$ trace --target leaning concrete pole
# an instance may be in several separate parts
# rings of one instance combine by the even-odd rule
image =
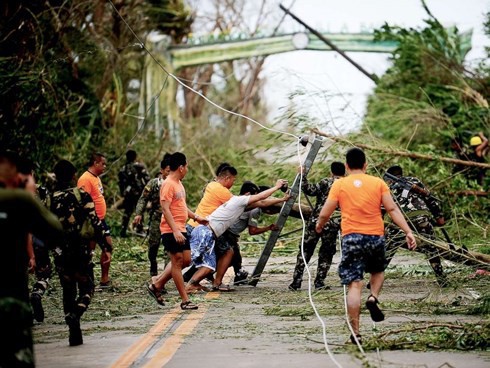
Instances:
[[[255,268],[249,282],[250,285],[256,286],[279,236],[296,201],[300,190],[301,174],[297,174],[292,186],[291,187],[291,196],[288,201],[284,203],[278,217],[276,224],[279,229],[272,231]],[[313,142],[306,158],[303,164],[303,175],[307,175],[322,145],[323,141],[322,137],[316,137]]]

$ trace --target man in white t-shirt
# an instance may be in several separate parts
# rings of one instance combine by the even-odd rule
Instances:
[[[273,187],[258,194],[234,196],[228,201],[216,209],[207,219],[209,221],[208,225],[201,225],[196,227],[192,232],[190,241],[192,262],[198,269],[189,282],[188,288],[190,291],[200,288],[199,282],[207,276],[215,271],[217,266],[216,257],[214,250],[215,240],[220,236],[239,219],[240,215],[249,207],[267,198],[283,186],[287,184],[286,180],[279,179]],[[221,285],[223,275],[217,274],[213,286],[213,290],[228,291],[228,288]],[[286,201],[289,197],[288,193],[279,201]],[[271,203],[263,203],[266,207]],[[226,270],[229,265],[224,269]]]
[[[217,240],[215,246],[215,250],[218,261],[218,274],[221,270],[220,263],[222,255],[227,255],[228,249],[232,253],[230,263],[234,270],[235,275],[233,283],[237,285],[246,283],[248,272],[242,268],[242,258],[240,252],[239,244],[240,234],[247,229],[250,235],[258,235],[270,231],[277,230],[278,226],[274,223],[267,226],[259,226],[258,221],[263,211],[262,210],[263,205],[259,202],[260,206],[252,209],[249,206],[246,211],[242,213],[236,222],[221,236]],[[260,187],[249,181],[245,181],[240,190],[240,195],[253,195],[270,188],[268,187]],[[282,198],[266,199],[265,201],[271,206],[282,201]],[[227,268],[223,270],[223,275],[226,271]],[[251,206],[257,205],[257,203]]]

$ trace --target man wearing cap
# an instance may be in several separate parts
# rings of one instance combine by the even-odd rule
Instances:
[[[485,156],[487,155],[490,148],[488,144],[488,140],[483,133],[484,132],[479,132],[478,135],[473,136],[470,140],[471,151],[468,155],[469,160],[476,162],[483,163],[485,162]],[[486,170],[482,168],[474,168],[469,171],[467,176],[469,179],[476,180],[479,185],[483,185]]]

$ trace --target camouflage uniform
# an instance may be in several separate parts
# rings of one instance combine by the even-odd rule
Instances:
[[[107,243],[102,223],[97,216],[95,210],[95,205],[90,195],[81,189],[75,188],[57,190],[53,195],[51,201],[51,210],[59,219],[63,227],[64,233],[62,244],[54,249],[56,267],[63,291],[63,307],[66,322],[70,327],[70,346],[72,342],[72,326],[76,325],[81,337],[79,322],[80,317],[89,306],[95,288],[92,255],[92,251],[88,240],[82,238],[80,233],[84,222],[88,218],[95,230],[95,238],[103,251],[112,251],[111,245]],[[79,193],[75,193],[78,189]]]
[[[440,258],[437,254],[437,250],[430,242],[435,239],[435,233],[431,218],[432,217],[436,219],[443,216],[439,202],[434,196],[424,196],[413,191],[404,189],[398,182],[392,181],[389,185],[391,191],[394,199],[407,219],[407,222],[412,230],[428,240],[419,244],[420,250],[429,258],[429,262],[436,276],[438,283],[442,286],[446,285],[447,281],[443,271]],[[386,236],[386,257],[389,263],[394,256],[399,247],[407,247],[404,231],[391,222],[386,226],[385,234]],[[424,189],[426,188],[421,181],[414,177],[403,177],[403,179]]]
[[[340,214],[337,210],[331,217],[320,235],[315,230],[319,215],[334,181],[337,177],[325,178],[316,184],[310,184],[303,176],[302,183],[302,192],[309,196],[316,196],[316,204],[308,221],[303,244],[303,249],[306,262],[309,262],[320,239],[322,244],[318,252],[318,259],[317,272],[314,284],[316,289],[325,288],[324,281],[332,262],[333,257],[336,252],[336,242],[340,226]],[[305,267],[301,251],[301,242],[300,244],[300,251],[298,252],[296,264],[293,275],[293,281],[288,288],[295,290],[301,288],[302,279]]]
[[[0,269],[0,337],[2,344],[0,356],[0,367],[35,367],[32,336],[32,315],[29,303],[27,237],[29,233],[36,234],[50,245],[54,247],[62,234],[62,230],[60,222],[26,190],[14,189],[2,189],[0,183],[0,232],[2,236],[2,261]]]
[[[149,182],[150,177],[145,166],[141,163],[137,162],[127,162],[120,170],[118,174],[120,192],[123,197],[122,207],[124,211],[122,221],[121,236],[126,236],[127,229],[129,224],[130,218],[136,207],[137,202],[145,186]]]
[[[148,201],[150,204],[149,214],[148,245],[148,259],[150,263],[150,273],[152,276],[157,274],[158,264],[157,259],[161,236],[160,229],[160,223],[162,215],[162,211],[160,203],[160,196],[159,194],[161,185],[164,180],[160,177],[154,178],[149,181],[144,188],[140,198],[138,200],[135,213],[142,216],[146,208]],[[169,263],[168,255],[164,251],[164,259],[165,263]]]
[[[49,254],[49,248],[38,238],[32,235],[33,247],[36,263],[35,273],[36,281],[32,288],[30,299],[34,318],[39,322],[43,322],[44,318],[44,311],[42,305],[42,298],[49,285],[49,280],[52,275],[52,266]],[[37,198],[41,201],[45,207],[49,209],[50,205],[50,194],[45,187],[38,185],[36,186]]]

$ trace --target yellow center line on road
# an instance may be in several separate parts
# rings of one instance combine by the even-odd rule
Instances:
[[[190,311],[186,318],[170,337],[166,339],[162,347],[157,351],[153,357],[143,368],[160,368],[165,366],[172,358],[184,341],[184,337],[190,334],[204,316],[208,308],[205,306],[200,306],[197,311]],[[219,297],[219,292],[210,292],[206,294],[205,299],[214,299]]]
[[[125,368],[130,367],[141,354],[145,350],[154,343],[154,342],[167,328],[182,312],[179,305],[164,315],[148,332],[128,349],[125,354],[118,359],[110,368]]]
[[[130,347],[110,368],[127,368],[131,366],[141,354],[149,348],[162,334],[183,312],[179,305],[168,312],[143,336]],[[158,367],[163,367],[175,353],[182,343],[183,337],[191,332],[202,318],[207,310],[207,308],[201,305],[197,311],[190,311],[184,319],[186,319],[165,342],[162,348],[158,350],[155,357],[159,355],[159,359],[163,358],[165,361],[162,365],[162,361],[152,358],[148,364],[155,364],[153,365],[146,365],[145,367],[153,366]],[[214,299],[219,297],[219,292],[210,292],[206,294],[205,299]],[[164,358],[168,356],[168,359]]]

